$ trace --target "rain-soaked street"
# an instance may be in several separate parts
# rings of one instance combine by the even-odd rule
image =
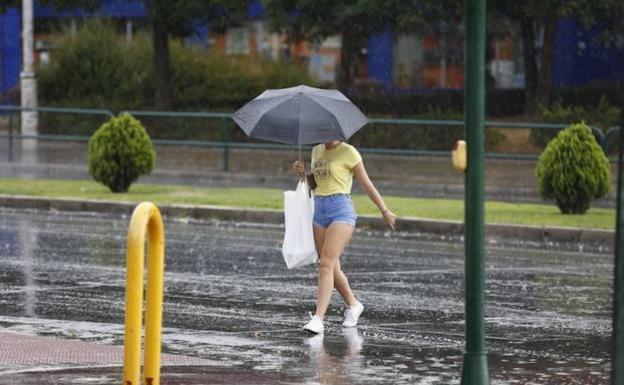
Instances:
[[[341,307],[337,293],[330,307],[324,338],[307,336],[300,330],[314,304],[316,282],[314,267],[288,271],[281,258],[282,229],[278,226],[166,219],[166,259],[163,352],[202,358],[210,366],[163,367],[163,383],[227,383],[227,373],[238,373],[238,383],[331,384],[459,384],[463,338],[463,245],[459,239],[441,239],[411,234],[358,231],[341,261],[355,292],[366,308],[358,329],[341,329]],[[492,384],[608,384],[610,361],[612,254],[539,249],[528,246],[487,246],[487,343]],[[0,209],[0,331],[119,345],[123,344],[125,245],[129,217],[90,213],[83,214]],[[122,375],[120,366],[87,370],[75,369],[41,373],[34,366],[0,363],[0,384],[77,383],[118,384]]]

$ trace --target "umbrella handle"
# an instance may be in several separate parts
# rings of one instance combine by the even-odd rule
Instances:
[[[303,164],[302,149],[302,147],[300,146],[298,147],[298,151],[299,157],[298,155],[299,161],[299,162]],[[304,165],[304,171],[303,176],[300,177],[300,180],[303,181],[305,177],[305,163]]]

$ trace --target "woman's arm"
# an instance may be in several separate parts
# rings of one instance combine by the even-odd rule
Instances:
[[[378,208],[386,224],[393,230],[395,229],[395,224],[397,216],[387,208],[381,196],[370,179],[366,171],[362,161],[361,161],[354,166],[353,172],[356,178],[369,197]]]

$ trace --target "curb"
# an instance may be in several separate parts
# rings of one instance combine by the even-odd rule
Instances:
[[[505,243],[528,243],[546,248],[552,248],[564,245],[577,249],[587,249],[606,252],[614,250],[615,232],[611,230],[604,230],[558,227],[549,227],[503,224],[485,224],[486,242],[490,244]],[[157,205],[164,217],[178,217],[202,220],[214,220],[279,224],[283,224],[283,212],[280,210],[200,205]],[[0,195],[0,207],[36,209],[50,211],[89,212],[104,212],[131,215],[136,203],[93,200]],[[435,220],[423,218],[403,217],[397,223],[397,230],[402,232],[424,234],[449,238],[463,238],[464,230],[464,222]],[[383,231],[388,230],[378,216],[358,215],[358,228],[362,229]]]

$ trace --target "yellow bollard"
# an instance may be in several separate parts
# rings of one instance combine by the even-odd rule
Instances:
[[[465,172],[467,167],[467,157],[466,142],[463,140],[458,140],[454,145],[452,152],[452,164],[455,169],[459,171]]]
[[[144,384],[149,385],[160,385],[160,364],[164,263],[164,229],[161,215],[157,207],[152,202],[142,202],[135,208],[129,226],[127,242],[126,312],[125,317],[125,335],[123,385],[140,385],[141,344],[144,258],[144,250],[146,229],[148,233],[148,257],[147,300],[145,322]]]

